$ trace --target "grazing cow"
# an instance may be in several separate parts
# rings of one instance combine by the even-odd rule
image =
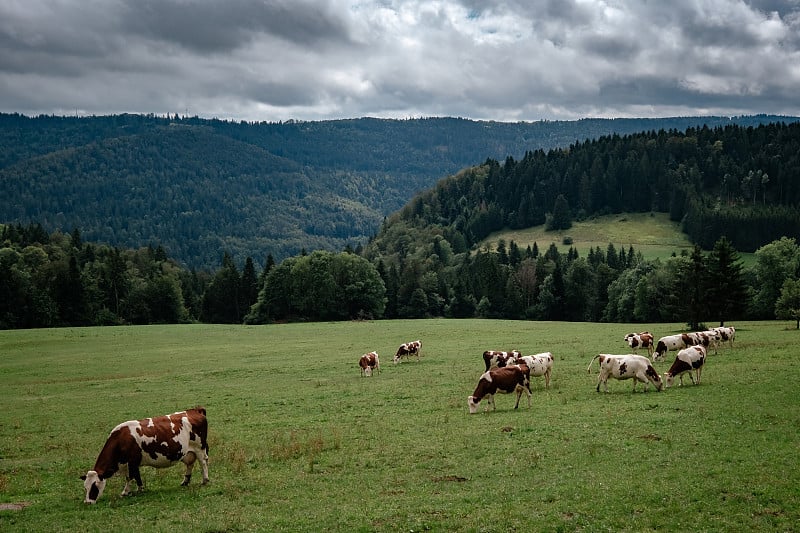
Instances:
[[[107,480],[121,468],[127,479],[121,496],[128,496],[131,480],[135,480],[139,491],[144,489],[139,470],[139,466],[151,466],[157,468],[168,467],[181,460],[186,466],[183,485],[189,484],[194,463],[199,459],[203,473],[203,484],[208,483],[208,454],[206,410],[201,406],[184,411],[136,421],[132,420],[117,425],[110,433],[92,469],[83,476],[85,491],[85,503],[95,504],[102,494]]]
[[[695,333],[699,336],[700,340],[697,344],[703,346],[707,351],[710,347],[714,349],[714,353],[716,354],[718,345],[721,339],[721,335],[717,331],[712,329],[713,330],[707,330]]]
[[[502,368],[513,362],[513,361],[522,354],[518,350],[507,351],[488,350],[483,353],[483,357],[485,364],[485,370],[487,371],[494,367]]]
[[[624,339],[628,344],[631,349],[635,352],[639,348],[647,348],[649,356],[653,357],[654,345],[654,336],[648,332],[643,332],[639,333],[630,333],[625,336]]]
[[[719,327],[711,328],[719,334],[721,343],[728,342],[732,349],[735,336],[735,328],[731,326],[732,327]]]
[[[419,360],[421,349],[421,340],[417,340],[406,343],[401,344],[398,349],[395,356],[394,355],[393,361],[396,365],[404,357],[409,357],[416,354],[417,360]]]
[[[677,334],[662,337],[658,341],[654,353],[652,357],[653,361],[661,360],[668,351],[673,350],[679,350],[685,348],[688,340],[690,346],[694,344],[693,339],[686,334]]]
[[[549,388],[554,358],[550,352],[546,352],[534,355],[517,356],[515,360],[516,364],[524,363],[530,370],[530,377],[539,377],[544,376],[545,380],[545,387]]]
[[[609,377],[619,380],[623,380],[633,378],[633,389],[635,393],[637,381],[644,383],[644,391],[646,392],[651,382],[658,392],[662,389],[663,383],[659,375],[652,366],[648,358],[634,354],[622,355],[599,354],[592,359],[587,370],[591,369],[592,364],[595,359],[599,360],[600,371],[596,390],[599,392],[602,383],[606,392],[608,392],[607,382]]]
[[[517,409],[523,391],[528,395],[528,407],[531,407],[530,370],[525,364],[520,364],[491,369],[482,374],[472,395],[468,397],[468,405],[470,414],[476,414],[479,402],[485,398],[486,402],[485,411],[489,411],[489,405],[495,410],[494,394],[499,393],[507,394],[515,392],[516,398],[515,409]]]
[[[681,387],[683,384],[683,375],[688,372],[693,384],[700,384],[701,373],[706,357],[706,350],[703,346],[697,345],[680,350],[669,370],[664,374],[666,387],[670,387],[674,382],[675,377],[678,377]],[[696,380],[692,373],[693,369],[696,375]]]
[[[710,347],[716,351],[717,343],[719,336],[718,332],[711,330],[707,330],[705,331],[699,331],[680,334],[681,337],[686,347],[700,345],[707,349]]]
[[[380,374],[380,366],[378,353],[375,351],[369,353],[362,355],[359,360],[359,365],[361,369],[361,376],[371,376],[375,370]]]

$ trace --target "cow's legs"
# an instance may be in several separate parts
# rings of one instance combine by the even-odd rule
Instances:
[[[186,486],[190,483],[192,471],[193,471],[194,464],[197,458],[195,452],[189,451],[181,460],[186,466],[184,475],[184,479],[181,485]]]
[[[203,477],[202,484],[206,484],[209,482],[208,465],[208,458],[207,447],[206,450],[201,451],[199,458],[201,464]]]
[[[132,477],[129,474],[129,469],[127,464],[122,464],[120,468],[120,474],[126,481],[122,491],[121,496],[127,496],[130,492],[129,488]]]
[[[127,466],[126,483],[121,496],[127,496],[130,492],[130,485],[131,481],[136,481],[137,485],[137,489],[140,493],[143,489],[143,485],[138,464],[129,463]]]

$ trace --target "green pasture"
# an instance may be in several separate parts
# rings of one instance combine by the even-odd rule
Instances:
[[[507,245],[513,240],[522,250],[536,243],[542,254],[553,242],[561,252],[566,253],[571,246],[562,244],[566,236],[572,238],[572,245],[581,257],[587,257],[589,250],[599,248],[605,253],[610,242],[618,249],[624,248],[626,253],[631,245],[636,252],[641,252],[644,258],[650,260],[659,258],[665,260],[674,254],[679,255],[683,252],[690,253],[693,247],[687,236],[681,231],[679,223],[670,221],[667,213],[626,213],[595,217],[579,222],[574,222],[571,228],[566,230],[546,231],[544,225],[518,230],[506,230],[494,233],[482,242],[481,248],[487,246],[491,249],[495,249],[498,241],[504,239]],[[744,266],[752,266],[754,259],[753,254],[740,253]]]
[[[701,385],[632,393],[632,382],[610,381],[608,394],[595,392],[597,365],[587,372],[588,361],[598,353],[628,353],[623,334],[647,329],[659,336],[682,330],[680,324],[604,324],[444,319],[252,326],[188,325],[0,331],[0,531],[429,531],[796,531],[800,522],[800,360],[797,349],[800,333],[788,322],[737,323],[737,343],[709,356]],[[111,428],[122,421],[173,412],[200,404],[208,409],[211,483],[202,487],[198,469],[189,487],[181,487],[182,467],[141,470],[147,491],[127,498],[119,497],[124,481],[115,475],[96,506],[84,505],[81,475],[91,468]],[[469,415],[466,402],[483,370],[481,355],[484,349],[518,349],[526,353],[552,351],[556,360],[551,389],[546,391],[541,378],[534,380],[532,406],[514,410],[512,396],[498,396],[496,411]],[[391,364],[398,343],[422,339],[422,359]],[[357,358],[376,349],[382,360],[382,372],[370,378],[360,377]],[[663,373],[670,363],[655,365]]]

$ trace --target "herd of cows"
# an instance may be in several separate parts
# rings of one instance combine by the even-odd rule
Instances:
[[[645,392],[651,383],[659,391],[672,385],[676,377],[683,385],[683,376],[688,373],[693,384],[699,384],[708,349],[713,347],[715,354],[719,343],[728,342],[732,348],[735,335],[735,327],[719,327],[704,331],[665,336],[656,341],[650,332],[628,333],[623,339],[634,352],[644,347],[652,359],[635,353],[622,355],[599,354],[591,359],[588,372],[596,359],[600,365],[596,390],[600,391],[601,384],[608,393],[608,378],[620,380],[633,379],[633,389],[635,393],[637,383],[643,383]],[[469,413],[477,413],[479,401],[486,399],[485,409],[495,408],[494,395],[498,393],[516,393],[515,410],[523,393],[527,394],[529,407],[531,399],[530,377],[545,376],[545,388],[549,387],[554,357],[548,352],[531,356],[523,356],[516,350],[508,352],[500,351],[487,351],[483,354],[486,370],[480,377],[474,392],[468,399]],[[671,350],[678,350],[676,358],[662,379],[651,363],[664,358]]]
[[[131,481],[136,481],[139,491],[143,486],[139,470],[141,466],[164,468],[181,461],[185,466],[183,485],[189,484],[195,462],[200,461],[204,484],[208,483],[208,426],[205,408],[197,407],[168,415],[123,422],[111,431],[92,469],[84,475],[85,503],[95,503],[102,494],[108,479],[120,470],[126,479],[122,495],[129,494]],[[602,386],[607,393],[609,378],[620,380],[633,379],[633,391],[639,381],[643,383],[645,392],[651,382],[658,391],[672,385],[676,377],[683,385],[683,376],[688,373],[692,383],[698,385],[708,349],[716,351],[719,344],[726,342],[732,347],[735,336],[735,327],[719,327],[704,331],[665,336],[656,341],[650,332],[630,333],[623,338],[633,352],[645,348],[652,359],[635,353],[623,355],[599,354],[592,358],[587,371],[597,359],[600,367],[596,391]],[[495,408],[494,395],[516,393],[515,410],[519,405],[521,395],[525,392],[530,408],[532,394],[530,386],[530,377],[544,377],[545,388],[549,388],[554,358],[550,352],[523,356],[518,350],[502,351],[488,350],[483,353],[485,370],[467,401],[470,414],[477,413],[480,402],[485,400],[485,409]],[[362,377],[381,372],[379,357],[375,351],[360,356],[359,363]],[[421,340],[401,344],[392,360],[396,364],[409,357],[421,357]],[[662,379],[651,363],[665,358],[668,351],[678,350],[675,360]]]

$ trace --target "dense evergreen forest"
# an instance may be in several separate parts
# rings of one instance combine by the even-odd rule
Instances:
[[[800,124],[777,123],[758,127],[690,128],[683,132],[661,130],[625,136],[612,135],[558,149],[529,152],[518,162],[509,156],[501,163],[492,159],[439,182],[386,220],[380,232],[363,253],[387,274],[387,316],[439,315],[578,320],[700,322],[745,317],[774,318],[784,280],[799,277],[795,244],[800,237]],[[490,233],[503,228],[522,228],[543,224],[556,228],[569,227],[572,219],[619,212],[668,212],[672,220],[679,221],[696,246],[694,254],[665,262],[642,260],[633,250],[597,249],[584,259],[571,250],[563,256],[556,250],[521,249],[514,243],[502,243],[497,251],[474,249]],[[767,257],[779,241],[787,251],[779,263],[787,274],[765,274],[766,262],[754,271],[742,272],[737,251],[756,251],[758,258]]]
[[[561,158],[567,146],[580,147],[583,140],[646,131],[683,131],[690,127],[717,128],[735,124],[745,128],[771,122],[798,120],[793,117],[685,117],[658,119],[603,119],[526,123],[481,122],[454,118],[388,120],[367,118],[316,122],[247,123],[174,116],[132,115],[65,117],[0,114],[0,222],[15,224],[41,224],[46,231],[68,233],[79,227],[84,240],[122,248],[160,246],[182,266],[209,271],[219,268],[223,250],[241,265],[248,256],[263,268],[267,254],[280,261],[306,250],[335,251],[364,244],[377,233],[383,219],[403,207],[415,194],[431,188],[439,179],[486,160],[520,160],[519,177],[533,162],[529,158]],[[635,177],[615,172],[634,172],[627,157],[623,155],[604,153],[596,168],[576,159],[568,171],[586,173],[592,188],[586,205],[573,196],[574,175],[553,176],[554,167],[537,179],[536,191],[527,191],[525,204],[512,206],[499,222],[515,225],[538,221],[552,205],[550,191],[565,190],[572,209],[589,213],[621,207],[606,200],[616,186],[614,180],[629,183]],[[756,191],[760,203],[787,199],[772,168],[784,163],[758,166],[769,175],[767,198]],[[660,146],[647,152],[654,162],[638,161],[647,169],[664,163],[663,157],[688,155],[690,146],[665,153]],[[495,225],[495,210],[488,210],[485,223],[476,219],[466,238],[477,238],[485,226]],[[658,194],[674,194],[669,184],[678,168],[658,180]],[[646,209],[668,205],[672,198],[649,197]],[[636,190],[653,189],[649,184],[636,183]],[[750,181],[759,187],[763,174]]]
[[[421,227],[440,226],[451,245],[460,250],[474,245],[492,232],[505,228],[522,228],[545,224],[560,200],[563,211],[578,220],[595,215],[626,212],[668,212],[672,220],[681,222],[690,239],[708,250],[720,236],[725,236],[738,250],[751,252],[763,244],[783,236],[800,238],[800,123],[776,123],[757,127],[691,128],[683,132],[661,130],[624,136],[612,135],[571,145],[567,148],[527,152],[519,162],[508,156],[503,163],[490,159],[483,164],[441,181],[432,189],[417,196],[387,222],[387,226],[401,224]]]
[[[683,321],[692,329],[725,320],[782,318],[800,323],[800,245],[785,236],[756,250],[756,265],[744,271],[737,252],[723,236],[707,254],[696,246],[692,253],[664,260],[646,261],[631,247],[617,249],[612,243],[581,258],[573,248],[561,254],[554,244],[541,253],[535,245],[522,250],[512,242],[501,242],[497,249],[457,254],[435,230],[430,244],[407,242],[409,253],[400,264],[370,261],[352,249],[339,252],[314,251],[275,263],[270,255],[260,272],[250,257],[240,269],[227,253],[214,274],[191,272],[167,257],[162,247],[123,249],[84,242],[79,232],[46,234],[41,225],[0,225],[0,329],[44,327],[194,322],[259,324],[290,320],[334,320],[445,316],[554,320],[638,322]]]
[[[604,136],[554,149],[526,151],[519,161],[510,156],[465,169],[413,197],[403,208],[385,218],[378,231],[364,246],[344,244],[337,252],[308,243],[308,250],[282,259],[265,253],[262,268],[252,255],[238,261],[222,244],[217,249],[223,263],[217,269],[189,270],[158,242],[127,248],[93,241],[78,225],[68,232],[47,230],[41,222],[0,224],[0,328],[104,324],[207,322],[256,324],[290,320],[329,320],[443,316],[549,320],[634,322],[685,322],[690,329],[738,319],[800,319],[800,123],[778,122],[759,126],[704,127]],[[572,221],[604,213],[667,212],[696,243],[692,252],[661,260],[646,260],[632,247],[597,247],[582,258],[572,246],[565,253],[552,244],[546,249],[500,241],[494,249],[480,244],[494,230],[544,224],[549,228],[568,228]],[[179,138],[190,137],[196,158],[211,150],[262,150],[260,162],[293,176],[298,163],[230,137],[210,142],[201,129],[176,125]],[[187,175],[187,183],[201,175],[209,188],[214,174],[231,165],[256,176],[259,163],[225,154],[216,157],[226,163],[212,169],[196,164]],[[135,136],[137,150],[128,154],[130,161],[112,168],[123,169],[149,148],[150,133]],[[111,150],[115,157],[126,157],[112,142],[76,150]],[[755,265],[745,270],[738,251],[755,251]],[[58,155],[56,165],[73,164],[81,176],[81,160]],[[20,171],[20,165],[12,164],[4,178]],[[31,195],[31,201],[50,202],[50,198]],[[215,213],[211,196],[203,208]],[[132,224],[123,217],[108,223]],[[144,188],[157,186],[155,177]],[[180,203],[178,192],[170,201]]]

